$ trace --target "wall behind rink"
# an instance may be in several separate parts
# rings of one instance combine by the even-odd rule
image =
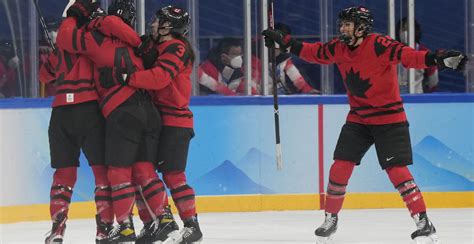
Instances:
[[[276,169],[273,107],[271,97],[193,97],[191,108],[195,116],[195,137],[192,141],[188,161],[188,180],[198,195],[198,207],[201,212],[214,211],[249,211],[295,209],[320,209],[324,203],[321,198],[327,183],[327,178],[339,132],[348,111],[347,99],[343,97],[299,96],[297,97],[280,97],[280,126],[283,154],[284,168],[280,172]],[[405,106],[410,124],[410,130],[414,155],[414,164],[410,168],[430,207],[474,207],[474,94],[404,96]],[[0,99],[0,165],[1,169],[0,222],[27,220],[48,219],[49,190],[53,171],[49,166],[48,125],[51,111],[49,99]],[[384,172],[379,167],[374,149],[372,147],[354,172],[347,190],[346,208],[403,207],[403,203]],[[79,207],[72,207],[71,217],[89,217],[94,215],[93,199],[94,181],[92,173],[83,155],[81,155],[81,163],[72,201]]]

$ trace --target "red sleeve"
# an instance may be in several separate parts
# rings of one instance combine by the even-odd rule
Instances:
[[[95,19],[87,26],[87,30],[91,30],[96,29],[106,36],[113,36],[130,45],[133,47],[137,47],[141,44],[141,39],[134,29],[124,22],[120,17],[112,15],[108,15],[110,16],[100,17]]]
[[[69,17],[64,20],[59,29],[58,32],[56,43],[59,49],[62,49],[70,53],[86,54],[90,52],[94,52],[97,47],[98,47],[91,33],[87,32],[85,28],[77,28],[77,20],[73,17]]]
[[[392,65],[401,63],[404,67],[408,68],[423,69],[427,68],[426,63],[426,57],[427,51],[419,51],[395,40],[388,36],[381,35],[377,35],[374,40],[374,45],[375,51],[381,62]]]
[[[299,55],[300,58],[310,63],[326,64],[330,64],[335,63],[335,52],[337,43],[337,39],[333,39],[333,40],[327,43],[315,42],[317,43],[307,43],[303,42],[303,46],[301,51]]]
[[[56,79],[55,74],[54,67],[57,63],[58,59],[57,60],[57,55],[51,52],[48,56],[47,60],[41,65],[39,72],[39,81],[42,83],[46,83],[44,84],[50,83]]]
[[[184,45],[181,43],[174,42],[166,47],[160,55],[155,62],[155,66],[151,69],[142,71],[138,71],[131,75],[129,82],[129,85],[139,88],[150,90],[159,90],[165,87],[181,72],[185,69],[188,64],[189,66],[191,61],[189,55]]]

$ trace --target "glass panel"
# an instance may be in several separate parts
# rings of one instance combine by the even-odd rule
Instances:
[[[300,41],[310,42],[321,41],[320,12],[320,5],[319,1],[306,0],[304,1],[280,0],[275,2],[275,23],[277,23],[277,30],[280,26],[291,32],[291,36]],[[310,64],[299,59],[299,58],[291,54],[291,60],[301,76],[300,80],[304,80],[305,86],[308,84],[310,88],[321,90],[321,66],[317,64]],[[294,94],[315,92],[314,90],[302,89],[301,84],[299,87],[295,85],[296,78],[292,77],[293,79],[283,73],[284,67],[282,65],[285,60],[284,53],[277,57],[277,73],[282,85],[279,86],[279,94]]]
[[[421,34],[420,43],[431,50],[444,49],[456,49],[465,52],[466,48],[465,43],[465,31],[466,25],[465,7],[463,0],[446,1],[440,0],[434,0],[432,1],[416,1],[415,6],[415,17],[420,26]],[[463,73],[445,70],[438,73],[439,81],[436,92],[466,92],[466,80]]]
[[[199,11],[199,54],[201,61],[199,67],[199,95],[213,95],[217,94],[226,95],[244,94],[245,90],[245,86],[244,75],[242,67],[244,50],[243,42],[244,22],[243,0],[226,1],[204,0],[200,0]]]

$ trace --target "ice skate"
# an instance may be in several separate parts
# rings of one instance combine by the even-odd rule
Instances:
[[[64,214],[65,213],[59,213],[53,223],[51,231],[47,233],[49,234],[45,240],[45,244],[61,244],[63,243],[63,239],[66,226],[66,222],[67,218]]]
[[[109,233],[113,228],[113,225],[102,222],[101,223],[100,216],[98,215],[96,215],[96,221],[97,227],[96,238],[95,240],[96,244],[103,244],[110,243],[107,241],[107,237]]]
[[[179,227],[174,219],[169,206],[165,207],[165,211],[163,215],[159,216],[157,220],[152,224],[153,226],[150,238],[151,243],[168,244],[177,244],[181,242],[182,238],[179,232]]]
[[[413,218],[417,226],[417,230],[415,231],[411,234],[411,238],[415,241],[416,244],[439,244],[441,243],[437,235],[436,234],[436,230],[434,226],[429,219],[426,213],[424,212],[414,215]]]
[[[323,224],[318,228],[315,231],[315,235],[317,236],[317,240],[316,243],[321,244],[328,244],[332,243],[332,237],[335,232],[336,232],[337,228],[338,217],[337,214],[333,214],[325,212],[325,220]]]
[[[116,244],[114,243],[127,244],[131,244],[135,243],[136,237],[133,224],[132,216],[131,216],[127,219],[121,224],[117,226],[112,230],[110,232],[106,240],[105,239],[105,243],[111,243]]]
[[[138,244],[142,244],[151,243],[151,236],[153,232],[155,225],[155,224],[152,220],[151,222],[145,223],[137,238],[135,243]]]
[[[203,235],[200,229],[198,221],[197,216],[195,216],[183,221],[184,223],[184,227],[181,232],[182,238],[181,244],[200,243],[201,243]]]

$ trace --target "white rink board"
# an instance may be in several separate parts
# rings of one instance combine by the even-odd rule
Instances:
[[[207,213],[199,215],[200,222],[205,238],[202,243],[211,244],[248,244],[271,243],[284,244],[315,243],[314,228],[323,222],[323,211],[281,211],[276,212],[217,213]],[[406,209],[374,209],[370,210],[343,210],[340,214],[340,223],[338,231],[334,238],[336,244],[354,243],[367,244],[396,244],[413,243],[410,238],[411,232],[415,230],[415,226]],[[474,244],[474,209],[432,209],[428,213],[438,231],[438,235],[444,244]],[[48,222],[42,221],[40,222],[27,222],[1,225],[1,235],[0,243],[4,244],[19,243],[44,243],[45,234],[52,225]],[[69,220],[64,244],[73,244],[94,243],[95,227],[95,219]],[[141,222],[135,217],[136,230],[138,233],[142,226]]]

